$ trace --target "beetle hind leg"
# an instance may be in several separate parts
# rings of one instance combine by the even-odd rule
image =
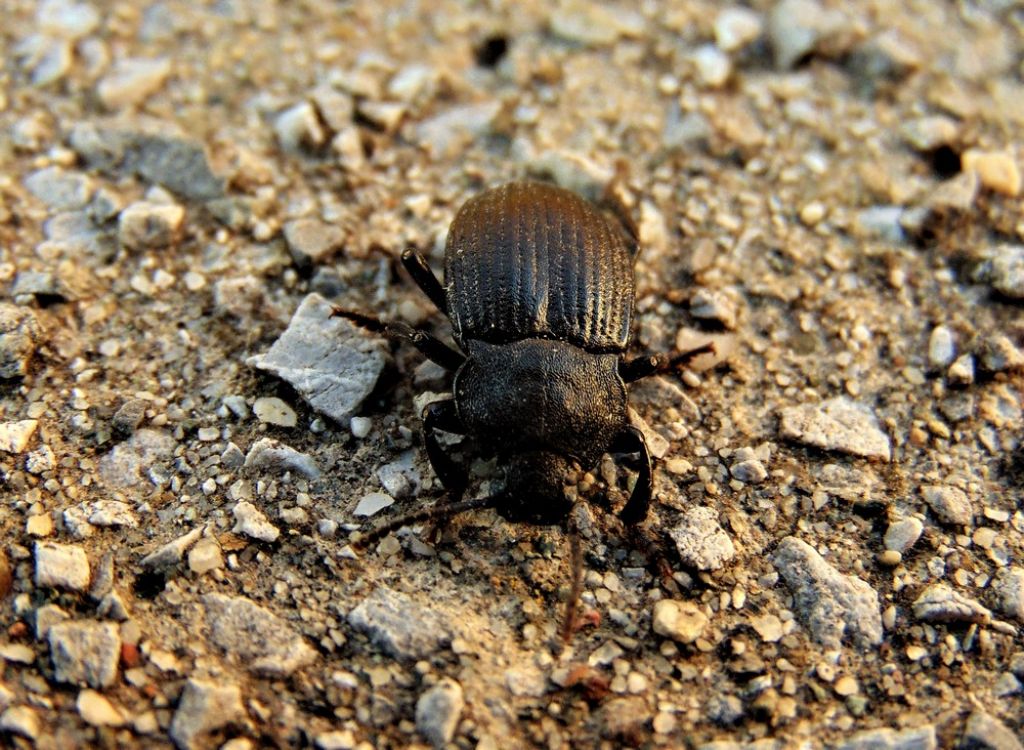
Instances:
[[[619,373],[625,383],[630,383],[657,374],[673,372],[685,366],[698,356],[705,354],[712,354],[716,351],[713,343],[708,343],[684,352],[672,354],[645,355],[621,362],[619,366]]]
[[[439,310],[447,315],[447,302],[446,293],[443,286],[434,273],[423,255],[412,249],[407,249],[401,254],[401,262],[416,284],[428,297]]]

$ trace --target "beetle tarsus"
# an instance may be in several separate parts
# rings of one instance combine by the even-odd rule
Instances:
[[[465,361],[465,355],[428,333],[401,322],[381,320],[377,318],[336,306],[332,308],[331,317],[341,317],[367,330],[410,343],[429,359],[449,371],[457,370]]]
[[[565,611],[560,632],[560,640],[557,648],[559,652],[567,645],[576,629],[578,604],[582,594],[583,584],[583,549],[574,509],[569,515],[569,530],[570,560],[572,568],[571,588],[566,601]]]

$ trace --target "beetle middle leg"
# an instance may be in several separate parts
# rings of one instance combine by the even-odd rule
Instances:
[[[367,330],[411,343],[427,358],[444,368],[451,371],[457,370],[465,360],[465,355],[427,332],[414,328],[403,322],[385,321],[375,317],[366,315],[335,306],[330,316],[343,318]]]
[[[653,490],[652,464],[650,454],[643,433],[635,427],[629,426],[615,437],[608,451],[614,453],[640,453],[640,465],[639,474],[630,497],[618,516],[624,523],[631,526],[640,523],[646,519]]]
[[[412,249],[407,249],[402,253],[401,258],[403,265],[414,281],[440,311],[447,314],[447,303],[446,294],[443,286],[431,269],[425,258],[419,253]]]
[[[438,429],[460,435],[465,434],[465,428],[459,416],[453,398],[430,403],[425,406],[422,413],[424,442],[428,457],[432,467],[442,484],[454,499],[458,499],[462,494],[468,482],[468,474],[466,469],[451,459],[439,443],[435,433]]]

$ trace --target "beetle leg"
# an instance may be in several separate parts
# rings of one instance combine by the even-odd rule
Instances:
[[[451,459],[441,446],[435,434],[438,429],[456,434],[465,434],[465,428],[458,415],[453,398],[427,404],[423,410],[423,431],[425,446],[431,465],[442,484],[454,499],[460,497],[468,482],[468,476],[466,470]]]
[[[582,544],[575,508],[570,511],[568,516],[571,571],[572,578],[570,591],[566,603],[564,617],[560,632],[560,643],[556,645],[558,651],[568,644],[576,628],[577,618],[577,610],[583,587],[583,574],[584,564]]]
[[[444,368],[451,371],[457,370],[465,362],[465,357],[462,353],[428,333],[401,322],[386,321],[335,306],[332,310],[331,317],[341,317],[367,330],[410,343],[429,359]]]
[[[426,260],[421,254],[410,248],[404,251],[401,256],[402,263],[414,281],[440,311],[447,315],[447,302],[446,293],[443,286],[429,266]]]
[[[699,347],[677,354],[667,354],[645,355],[626,361],[621,362],[619,366],[619,373],[625,383],[631,383],[655,374],[672,372],[686,365],[699,355],[714,353],[715,349],[713,343],[708,343]]]
[[[617,435],[610,447],[610,452],[621,453],[640,453],[640,470],[631,496],[619,514],[619,518],[627,525],[634,525],[640,523],[646,519],[653,490],[653,484],[651,458],[643,433],[635,427],[629,425],[625,430]]]
[[[352,546],[357,549],[364,549],[374,542],[390,533],[410,524],[426,521],[436,521],[446,519],[467,511],[496,506],[500,504],[505,500],[505,496],[500,493],[496,495],[435,505],[397,517],[366,532],[353,541]]]

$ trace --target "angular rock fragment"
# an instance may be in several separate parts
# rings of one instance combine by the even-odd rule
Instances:
[[[189,679],[186,683],[169,729],[169,735],[180,750],[188,750],[210,746],[202,740],[205,735],[245,719],[245,710],[242,704],[240,688],[234,684],[226,684],[197,679]]]
[[[441,748],[451,742],[464,706],[463,689],[459,683],[449,678],[443,678],[439,682],[422,693],[417,702],[415,712],[416,729],[436,748]]]
[[[348,621],[351,626],[367,634],[373,643],[395,658],[410,660],[425,658],[435,653],[438,649],[451,640],[451,631],[443,616],[431,609],[422,605],[406,595],[380,585],[348,614]]]
[[[270,611],[241,596],[233,597],[215,593],[202,596],[212,641],[255,673],[276,676],[288,676],[298,669],[308,666],[316,659],[316,653],[288,623]]]
[[[780,430],[782,436],[821,449],[845,453],[866,458],[887,461],[891,458],[890,439],[879,427],[876,417],[864,407],[844,397],[839,397],[816,404],[807,404],[785,408],[781,411]]]
[[[285,331],[266,353],[249,358],[248,364],[278,376],[291,384],[314,409],[340,423],[346,423],[362,402],[372,391],[385,364],[384,342],[361,331],[347,321],[331,317],[332,305],[315,292],[305,298]]]
[[[964,491],[953,486],[945,485],[927,485],[922,488],[922,494],[926,502],[941,522],[952,525],[971,525],[973,518],[973,510],[970,500]]]
[[[35,561],[35,582],[37,587],[55,587],[73,591],[83,592],[88,589],[91,576],[89,561],[84,549],[76,545],[68,545],[51,542],[37,542],[34,549]]]
[[[917,619],[930,622],[961,622],[986,623],[991,620],[991,612],[976,601],[961,594],[945,583],[935,583],[928,586],[913,603],[913,613]]]
[[[49,628],[48,637],[56,680],[73,684],[83,687],[102,688],[111,686],[116,680],[121,649],[121,641],[118,626],[114,623],[89,620],[56,623]]]
[[[810,545],[794,537],[785,537],[778,547],[772,560],[793,594],[796,611],[816,641],[830,648],[839,648],[845,638],[850,638],[859,648],[867,648],[881,643],[883,635],[878,595],[866,582],[854,576],[843,575],[822,558]]]
[[[998,598],[998,608],[1001,613],[1024,622],[1024,568],[1013,566],[1000,570],[993,584],[993,588]]]
[[[314,459],[309,455],[302,453],[279,441],[269,438],[262,438],[253,444],[246,456],[244,464],[245,468],[267,469],[281,473],[292,471],[310,479],[320,478],[321,473]]]
[[[185,216],[184,208],[178,204],[152,203],[145,201],[140,201],[127,206],[119,215],[119,239],[122,246],[130,250],[162,249],[172,246],[179,237]]]
[[[935,750],[937,746],[935,727],[931,725],[925,725],[918,728],[899,730],[889,728],[873,729],[859,732],[835,745],[833,750]]]
[[[31,419],[12,422],[0,422],[0,451],[8,453],[19,454],[23,453],[28,449],[29,443],[38,426],[38,420]]]
[[[730,538],[718,523],[717,513],[712,508],[700,506],[691,508],[686,511],[680,521],[669,533],[675,543],[681,559],[685,564],[703,571],[718,570],[735,556],[735,549]]]
[[[12,304],[0,302],[0,379],[8,379],[22,377],[28,372],[29,363],[42,337],[42,331],[31,310]]]
[[[693,643],[703,632],[708,623],[708,618],[699,606],[691,602],[664,599],[656,602],[652,615],[652,627],[655,633],[682,643]]]
[[[982,710],[978,709],[973,712],[966,723],[960,746],[963,750],[1024,750],[1024,745],[1011,729],[994,717]]]
[[[251,503],[244,501],[239,501],[232,511],[235,518],[235,525],[232,529],[233,533],[241,533],[251,538],[270,543],[276,541],[280,534],[280,530],[268,521],[265,515]]]

